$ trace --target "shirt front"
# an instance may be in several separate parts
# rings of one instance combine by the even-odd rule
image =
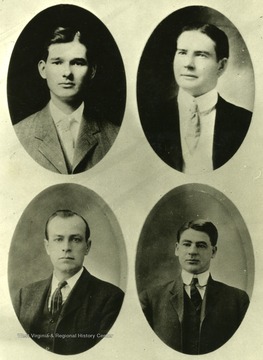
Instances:
[[[62,304],[64,304],[64,303],[68,297],[71,291],[80,277],[84,269],[83,270],[83,266],[75,275],[65,281],[68,283],[61,289],[62,299]],[[55,274],[53,274],[51,286],[51,291],[50,296],[48,302],[48,306],[49,310],[51,306],[51,300],[52,296],[56,290],[60,281],[56,278]]]
[[[180,88],[178,96],[178,100],[180,132],[183,160],[183,173],[194,174],[205,173],[213,170],[213,143],[216,112],[215,106],[218,99],[218,92],[214,89],[207,93],[198,97],[193,97]],[[186,140],[189,112],[189,108],[193,102],[198,105],[198,115],[199,113],[201,131],[197,147],[191,155]]]
[[[79,130],[83,115],[84,107],[84,102],[82,102],[80,106],[71,114],[64,114],[50,99],[49,106],[50,112],[52,117],[63,149],[67,159],[72,166],[74,151],[76,146],[78,135]]]
[[[184,270],[182,270],[182,279],[184,284],[184,288],[189,297],[190,297],[190,292],[191,284],[193,277],[198,278],[198,283],[196,286],[203,300],[205,293],[207,284],[210,274],[209,270],[206,271],[200,274],[191,274]]]

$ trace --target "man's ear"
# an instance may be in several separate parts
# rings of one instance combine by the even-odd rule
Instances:
[[[44,239],[44,244],[47,254],[50,255],[49,252],[49,241],[46,239]]]
[[[92,241],[89,239],[87,242],[87,247],[85,255],[89,255],[88,254],[90,250]]]
[[[38,68],[40,76],[44,79],[46,79],[46,62],[44,60],[40,60],[38,64]]]
[[[219,60],[218,65],[218,77],[220,77],[225,71],[227,67],[228,61],[228,59],[226,58],[222,58],[224,59]]]
[[[212,251],[212,257],[213,259],[216,255],[217,251],[217,246],[213,246]]]
[[[180,243],[176,242],[175,247],[175,256],[178,256],[178,250],[179,244]]]
[[[90,79],[93,79],[95,77],[97,69],[97,65],[95,65],[91,67],[90,75]]]

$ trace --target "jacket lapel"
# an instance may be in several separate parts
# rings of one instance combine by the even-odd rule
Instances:
[[[177,280],[171,285],[170,292],[171,295],[170,300],[171,303],[173,308],[177,314],[180,322],[181,324],[183,320],[184,297],[183,283],[181,278],[177,278],[179,279]]]
[[[94,135],[100,132],[100,128],[99,127],[95,122],[91,120],[87,120],[85,116],[83,116],[82,120],[80,125],[79,134],[73,160],[73,171],[89,152],[91,152],[93,149],[98,143],[98,139]]]
[[[216,169],[223,165],[225,161],[223,155],[223,154],[227,152],[229,140],[231,141],[227,130],[227,125],[229,122],[229,114],[225,110],[224,101],[218,94],[218,101],[216,107],[216,114],[214,134],[213,145],[213,168]]]
[[[57,325],[58,326],[60,321],[70,313],[76,309],[82,306],[83,302],[83,300],[87,295],[87,285],[89,288],[89,284],[91,280],[91,276],[85,268],[84,268],[83,272],[79,279],[72,290],[62,309],[58,320]]]
[[[214,311],[215,311],[216,305],[218,301],[220,298],[220,294],[218,293],[218,289],[216,285],[216,282],[212,279],[211,275],[208,280],[207,287],[207,288],[204,299],[204,303],[202,307],[201,318],[201,324],[207,316],[210,313]]]
[[[36,129],[35,134],[35,138],[39,139],[39,150],[46,158],[59,172],[64,174],[68,172],[62,149],[60,143],[54,123],[49,110],[48,104],[43,110],[39,112],[38,116],[40,121],[38,121],[39,125]]]

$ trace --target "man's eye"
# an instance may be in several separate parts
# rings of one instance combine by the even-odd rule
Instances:
[[[189,243],[183,243],[183,247],[184,246],[188,247],[192,245]]]
[[[59,242],[63,240],[62,238],[54,238],[54,241]]]
[[[87,64],[85,62],[81,61],[76,61],[72,63],[73,65],[80,66],[84,66]]]
[[[207,54],[203,53],[198,53],[197,56],[199,57],[206,58],[207,56]]]
[[[180,50],[178,50],[177,53],[179,55],[186,55],[186,51]]]
[[[77,238],[73,238],[72,241],[75,242],[81,242],[81,238],[75,237]]]
[[[59,65],[63,63],[60,61],[53,61],[52,64]]]

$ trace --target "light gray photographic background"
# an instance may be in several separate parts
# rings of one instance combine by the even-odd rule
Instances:
[[[0,97],[1,119],[0,129],[1,137],[0,146],[1,218],[0,309],[0,358],[5,360],[22,359],[57,359],[58,355],[46,352],[27,338],[18,338],[17,334],[23,332],[12,306],[7,278],[10,247],[14,232],[24,211],[34,198],[50,187],[64,183],[73,183],[81,185],[95,192],[108,205],[115,215],[124,237],[128,260],[128,275],[125,299],[119,316],[113,327],[114,337],[101,342],[95,347],[87,352],[74,356],[74,359],[97,360],[121,359],[168,360],[189,360],[189,356],[177,352],[169,348],[158,339],[145,320],[138,298],[135,273],[135,268],[138,240],[147,217],[161,198],[170,191],[182,185],[197,183],[210,186],[229,199],[241,215],[252,241],[255,259],[255,277],[253,293],[248,311],[238,332],[220,349],[203,357],[207,360],[231,360],[235,359],[261,360],[263,353],[262,340],[263,318],[262,302],[263,296],[262,276],[263,270],[262,219],[263,207],[263,168],[262,164],[263,144],[263,68],[262,64],[263,44],[263,3],[259,0],[250,1],[244,0],[202,0],[198,1],[180,0],[162,0],[158,1],[142,0],[71,0],[70,3],[84,8],[91,12],[103,22],[113,36],[120,51],[124,63],[127,80],[127,100],[124,118],[118,137],[107,155],[94,167],[88,171],[77,175],[61,175],[47,171],[33,161],[21,145],[13,129],[7,102],[7,74],[11,56],[16,42],[23,29],[34,16],[48,7],[63,3],[69,3],[68,0],[5,0],[0,3],[1,28],[0,37]],[[253,118],[246,138],[236,155],[219,169],[208,174],[189,176],[176,171],[165,164],[152,150],[144,135],[138,113],[136,92],[138,68],[143,51],[148,40],[158,25],[171,14],[180,9],[191,5],[200,5],[212,8],[224,15],[237,28],[247,47],[253,66],[255,78],[255,97]],[[242,89],[238,83],[229,82],[228,86],[236,90],[237,94],[247,91],[246,84]]]
[[[106,203],[97,195],[92,191],[80,185],[74,184],[63,184],[53,186],[43,191],[31,201],[23,213],[16,227],[12,241],[9,254],[9,269],[8,269],[10,292],[12,298],[20,288],[36,281],[48,278],[53,271],[53,267],[44,247],[44,236],[45,225],[47,220],[51,214],[60,209],[69,209],[83,216],[89,224],[92,243],[90,252],[85,258],[84,265],[93,275],[117,285],[125,291],[126,287],[127,273],[127,260],[123,236],[115,216]]]
[[[254,255],[250,236],[241,215],[232,202],[224,195],[215,189],[206,185],[200,184],[187,184],[174,189],[164,196],[153,208],[147,218],[143,227],[138,244],[136,266],[136,270],[137,288],[139,293],[149,287],[161,284],[175,279],[181,271],[181,268],[177,257],[175,257],[175,244],[177,240],[177,231],[184,223],[192,220],[205,219],[214,223],[218,230],[217,254],[211,261],[210,271],[213,278],[217,280],[246,291],[251,298],[253,288],[254,278]]]

